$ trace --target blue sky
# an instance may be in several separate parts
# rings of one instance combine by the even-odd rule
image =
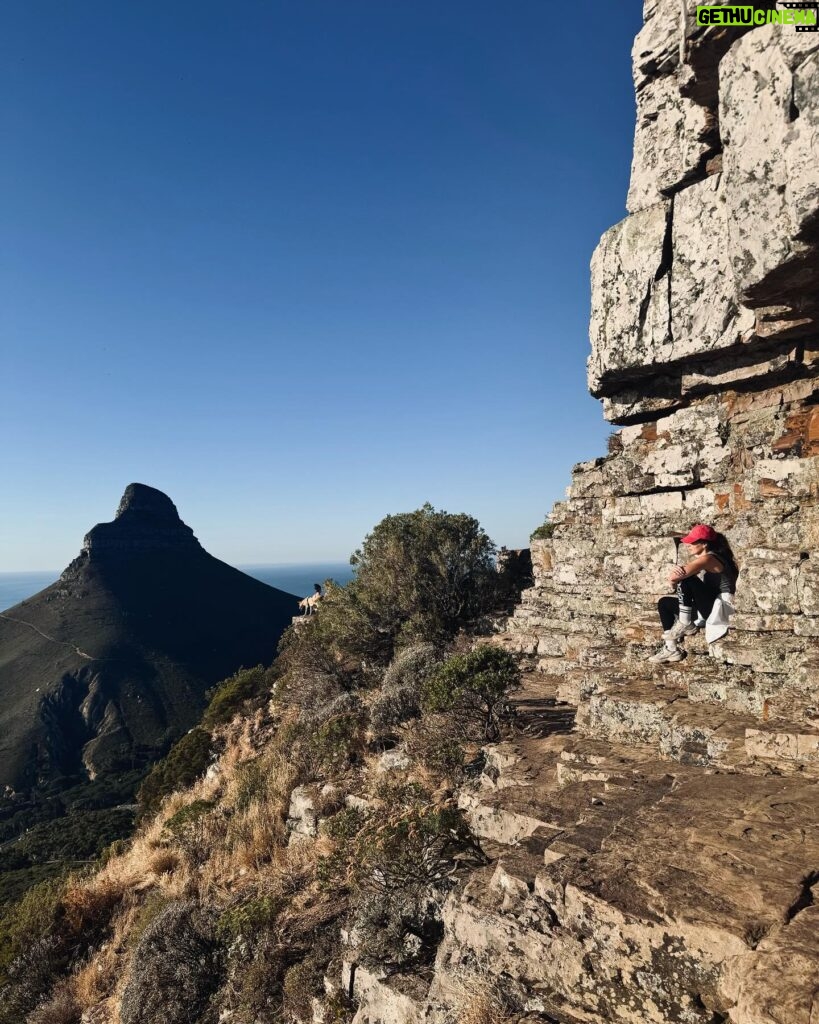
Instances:
[[[233,563],[343,560],[382,516],[423,504],[475,514],[498,544],[519,547],[565,489],[573,462],[602,453],[608,428],[585,390],[590,255],[601,233],[623,216],[635,116],[628,55],[642,5],[589,0],[580,26],[553,23],[549,0],[393,0],[270,0],[143,2],[11,0],[0,15],[0,204],[4,241],[0,257],[0,570],[61,569],[94,522],[110,519],[127,482],[141,481],[166,490],[209,551]]]

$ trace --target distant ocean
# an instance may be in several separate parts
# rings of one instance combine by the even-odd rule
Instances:
[[[241,571],[270,585],[300,597],[305,597],[313,592],[315,583],[323,583],[329,578],[342,585],[350,581],[353,575],[353,568],[346,562],[320,563],[250,565],[237,566]],[[43,571],[14,573],[0,572],[0,611],[7,609],[28,598],[56,581],[60,573]]]

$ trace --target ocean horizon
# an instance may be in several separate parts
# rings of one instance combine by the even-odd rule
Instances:
[[[346,560],[337,562],[244,564],[235,566],[239,570],[269,585],[299,597],[305,597],[313,592],[315,583],[323,584],[328,578],[343,586],[354,576],[354,569]],[[4,611],[33,596],[59,579],[60,571],[28,571],[24,572],[0,572],[0,611]]]

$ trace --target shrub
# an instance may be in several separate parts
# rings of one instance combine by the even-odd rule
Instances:
[[[164,831],[174,838],[178,847],[191,865],[197,866],[205,862],[209,854],[207,818],[214,806],[213,802],[204,800],[196,800],[182,808],[165,823]]]
[[[62,900],[67,888],[67,878],[59,877],[39,884],[29,889],[18,903],[4,910],[0,919],[0,983],[5,979],[5,972],[11,962],[34,944],[37,940],[50,938],[55,931],[61,915]]]
[[[290,628],[285,631],[279,644],[278,666],[282,676],[276,690],[276,697],[281,702],[303,707],[315,706],[353,688],[362,680],[361,660],[351,655],[352,638],[358,628],[364,628],[364,623],[359,622],[354,602],[351,601],[347,587],[329,590],[322,603],[321,613],[312,617],[297,628]]]
[[[177,790],[189,787],[204,773],[210,763],[211,753],[211,738],[209,732],[197,726],[189,732],[176,743],[165,758],[156,764],[140,787],[138,797],[143,815],[155,812],[164,797]]]
[[[551,538],[556,528],[556,524],[547,519],[544,523],[537,527],[532,533],[530,537],[531,540],[537,540],[541,539],[546,540]]]
[[[215,802],[199,799],[183,807],[165,823],[165,830],[177,837],[184,833],[187,829],[199,822],[206,815],[211,811]]]
[[[320,884],[328,890],[336,892],[348,880],[349,864],[354,848],[354,841],[364,826],[368,818],[368,814],[357,808],[350,807],[342,810],[327,819],[323,826],[324,834],[335,841],[330,853],[320,858],[317,867],[317,876]]]
[[[383,796],[395,803],[392,810],[387,806],[367,820],[352,843],[350,858],[351,881],[354,889],[354,940],[362,959],[398,967],[432,960],[442,934],[441,906],[458,867],[465,859],[485,864],[485,857],[458,809],[449,805],[422,804],[422,791],[415,785],[391,787],[387,785]]]
[[[57,937],[53,935],[33,940],[7,967],[6,983],[0,987],[0,1024],[19,1024],[46,996],[66,962],[65,954]]]
[[[270,929],[286,904],[285,900],[278,894],[265,893],[243,901],[228,908],[220,915],[217,926],[218,933],[227,941],[232,941],[239,937],[250,938]]]
[[[117,884],[101,882],[91,886],[73,875],[44,882],[29,890],[18,904],[6,909],[0,921],[0,984],[6,983],[0,993],[0,1024],[17,1024],[44,999],[53,986],[55,979],[102,938],[124,893]]]
[[[169,898],[160,890],[151,890],[147,895],[138,912],[127,934],[127,942],[132,948],[137,946],[142,936],[155,919],[166,909],[170,902]]]
[[[494,563],[495,547],[475,519],[467,515],[437,511],[428,503],[414,512],[388,516],[375,527],[352,557],[351,562],[356,568],[356,577],[348,586],[369,629],[359,637],[361,652],[383,664],[390,662],[397,639],[431,641],[448,639],[491,609],[496,598],[497,576]]]
[[[337,992],[326,999],[323,1007],[325,1024],[352,1024],[357,1009],[345,992]]]
[[[105,933],[109,926],[114,913],[122,901],[124,890],[121,884],[105,877],[92,881],[84,881],[74,877],[69,879],[61,902],[61,915],[60,930],[63,936],[70,942],[76,941],[87,947],[94,944]]]
[[[410,687],[418,689],[427,678],[434,673],[441,661],[442,655],[439,647],[430,643],[418,643],[405,648],[397,653],[386,670],[382,682],[382,689],[386,692],[394,692]]]
[[[425,710],[432,712],[456,711],[470,723],[479,727],[483,738],[492,739],[497,738],[508,692],[519,684],[519,671],[516,660],[509,652],[494,646],[483,645],[470,652],[450,658],[424,685],[422,691],[422,703]]]
[[[458,808],[445,805],[427,805],[409,809],[384,820],[379,816],[371,818],[357,837],[354,870],[361,887],[383,891],[416,889],[421,890],[446,883],[457,867],[456,854],[469,854],[483,862],[483,853]]]
[[[409,686],[405,686],[393,691],[381,694],[370,704],[370,728],[376,740],[383,741],[395,736],[397,728],[404,723],[416,717],[420,711],[417,691]]]
[[[381,686],[381,692],[370,704],[370,726],[375,738],[383,741],[395,735],[398,726],[420,715],[419,693],[424,681],[435,671],[441,660],[440,649],[432,644],[423,643],[412,645],[397,653],[385,672]]]
[[[148,925],[133,952],[130,977],[123,992],[120,1014],[121,1024],[153,1024],[160,1020],[168,1024],[188,1024],[192,1019],[201,1024],[214,1024],[218,1017],[210,999],[220,985],[224,963],[224,950],[218,938],[211,915],[195,903],[185,901],[170,904]]]
[[[26,1024],[80,1024],[82,1012],[81,1008],[75,996],[67,986],[63,985],[46,1002],[42,1004],[28,1016]]]
[[[310,745],[310,752],[314,770],[319,774],[334,774],[342,771],[357,760],[364,748],[363,731],[363,720],[360,714],[351,713],[337,716],[324,723],[312,737]]]
[[[290,760],[296,762],[303,781],[325,778],[329,775],[337,776],[346,768],[359,760],[365,749],[365,734],[366,713],[359,699],[353,694],[344,693],[325,704],[303,714],[299,732],[290,752]]]
[[[427,714],[417,721],[407,733],[404,742],[407,753],[412,760],[422,765],[437,779],[448,779],[454,782],[458,780],[466,761],[466,751],[454,732],[451,715]]]
[[[241,670],[208,691],[209,703],[204,713],[201,724],[204,729],[211,731],[218,725],[231,721],[234,716],[240,712],[248,701],[268,695],[273,688],[276,678],[276,672],[270,668],[266,669],[259,665],[254,668]]]
[[[413,890],[368,891],[361,894],[356,906],[353,931],[357,954],[363,961],[394,970],[406,969],[417,964],[431,961],[443,935],[441,899]]]
[[[320,985],[322,975],[317,974],[314,966],[309,960],[305,960],[289,969],[285,975],[283,986],[283,1009],[287,1019],[304,1020],[312,1018],[312,999],[323,991]]]
[[[280,1020],[278,1012],[281,1004],[284,974],[288,964],[286,953],[272,935],[266,934],[251,946],[249,951],[252,957],[249,961],[244,957],[234,967],[227,1008],[231,1011],[230,1020],[242,1024],[256,1024],[261,1021]]]
[[[377,525],[350,559],[357,573],[349,585],[330,589],[315,620],[289,633],[281,647],[288,673],[302,669],[304,675],[318,675],[343,689],[370,678],[391,661],[397,648],[412,642],[445,642],[461,630],[481,620],[497,604],[499,580],[494,561],[495,547],[475,519],[467,515],[437,511],[428,504],[413,512],[388,516]]]

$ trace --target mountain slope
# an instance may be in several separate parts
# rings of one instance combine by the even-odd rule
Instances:
[[[85,538],[81,553],[54,584],[0,616],[0,783],[19,791],[38,783],[86,773],[91,776],[138,767],[156,758],[174,737],[194,725],[203,707],[205,690],[238,668],[272,661],[279,637],[296,609],[296,598],[241,573],[205,552],[165,494],[140,483],[127,487],[114,522],[96,525]]]

